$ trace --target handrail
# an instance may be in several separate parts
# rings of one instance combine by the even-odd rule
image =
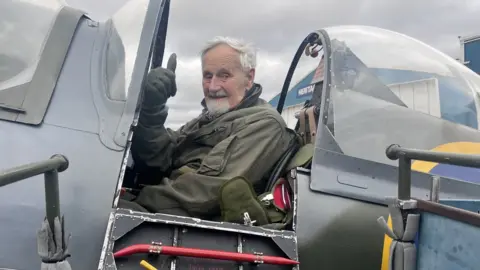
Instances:
[[[435,202],[418,199],[416,199],[417,203],[417,208],[425,212],[429,212],[437,215],[446,217],[454,220],[463,222],[475,226],[480,227],[480,215],[477,213],[463,209],[443,204],[435,203]]]
[[[386,150],[386,154],[389,159],[394,160],[398,159],[403,156],[410,159],[415,160],[420,160],[454,165],[463,166],[469,167],[480,168],[480,155],[439,152],[424,150],[405,148],[402,147],[397,144],[391,144]]]
[[[399,160],[399,171],[398,194],[398,199],[403,200],[411,200],[411,160],[418,160],[442,163],[467,167],[480,168],[480,155],[472,155],[452,153],[438,152],[423,150],[404,148],[397,144],[393,144],[386,148],[386,156],[392,160]]]
[[[55,154],[50,159],[23,165],[0,172],[0,187],[24,180],[44,173],[45,190],[46,216],[53,234],[54,232],[54,220],[56,217],[60,218],[59,186],[58,179],[58,172],[63,172],[69,167],[69,160],[64,156],[59,154]]]
[[[389,159],[394,160],[399,159],[398,200],[407,201],[411,199],[411,159],[426,161],[469,167],[480,168],[480,155],[470,155],[422,150],[403,148],[395,144],[391,144],[386,150],[386,154]],[[438,203],[439,185],[439,177],[433,177],[432,181],[430,201],[414,198],[415,202],[415,208],[438,215],[480,227],[480,214],[462,209]],[[402,211],[405,219],[408,209],[406,213]]]

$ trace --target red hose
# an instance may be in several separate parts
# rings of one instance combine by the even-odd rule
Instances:
[[[295,265],[300,263],[297,261],[275,256],[267,256],[252,254],[229,252],[213,250],[179,247],[142,244],[137,244],[125,248],[118,251],[113,254],[114,258],[140,253],[155,253],[174,256],[181,256],[203,258],[242,262],[260,263],[282,265]]]
[[[122,249],[118,251],[113,254],[114,258],[126,256],[135,254],[140,253],[151,253],[150,251],[150,247],[153,245],[143,244],[135,244],[137,245],[132,245]]]

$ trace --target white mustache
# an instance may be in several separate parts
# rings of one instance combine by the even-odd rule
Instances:
[[[218,98],[227,97],[227,93],[223,90],[219,90],[221,91],[209,91],[207,95],[208,95],[208,97],[214,98]]]

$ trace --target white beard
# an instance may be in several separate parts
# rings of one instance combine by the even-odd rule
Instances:
[[[228,98],[224,97],[226,98],[212,99],[208,98],[205,100],[207,109],[208,109],[209,113],[213,115],[217,115],[225,113],[230,109],[230,105],[228,101]]]

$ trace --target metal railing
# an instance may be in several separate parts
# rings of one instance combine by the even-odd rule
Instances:
[[[54,219],[60,216],[59,187],[58,176],[58,172],[63,172],[68,168],[69,164],[68,160],[64,155],[57,154],[46,160],[32,163],[16,167],[0,172],[0,187],[24,180],[44,173],[44,179],[46,210],[46,216],[53,233],[54,231]]]
[[[452,153],[436,152],[426,150],[422,150],[403,148],[396,144],[391,144],[386,150],[387,157],[392,160],[399,160],[399,171],[398,194],[398,198],[402,200],[409,200],[411,196],[411,160],[418,160],[442,163],[443,164],[448,164],[476,168],[480,168],[480,155],[472,155]]]
[[[480,155],[472,155],[429,151],[404,148],[392,143],[386,150],[387,157],[392,160],[399,160],[398,200],[407,201],[411,200],[411,159],[468,167],[480,168]],[[424,211],[480,227],[480,214],[467,210],[438,203],[439,201],[440,177],[433,176],[430,194],[430,201],[419,199],[415,199],[415,208]]]

